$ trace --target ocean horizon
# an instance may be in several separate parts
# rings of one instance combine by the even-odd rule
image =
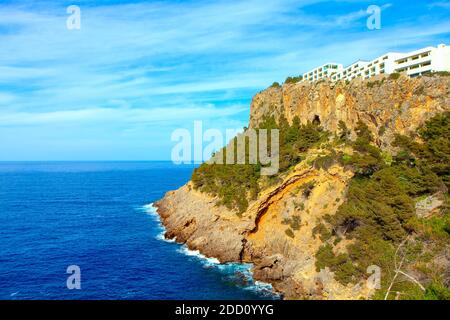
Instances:
[[[186,246],[164,239],[164,230],[152,203],[160,199],[167,191],[176,189],[188,181],[195,165],[175,165],[169,161],[1,161],[0,166],[0,277],[0,299],[84,299],[278,299],[272,292],[270,285],[256,282],[251,277],[250,264],[220,264],[215,258],[206,258],[196,251],[187,250]],[[68,289],[66,282],[70,275],[66,271],[68,267],[74,265],[80,268],[81,289]]]

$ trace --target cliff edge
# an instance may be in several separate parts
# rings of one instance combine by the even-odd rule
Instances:
[[[176,191],[171,191],[155,204],[166,229],[166,237],[183,243],[209,257],[216,257],[222,262],[250,262],[254,264],[253,275],[256,280],[268,282],[287,299],[356,299],[372,297],[379,288],[366,284],[370,274],[364,277],[365,262],[355,255],[356,247],[364,238],[364,227],[385,217],[368,218],[358,213],[351,220],[348,207],[355,207],[357,184],[366,179],[368,184],[365,191],[372,187],[369,183],[379,183],[394,165],[409,173],[409,168],[395,158],[399,147],[393,143],[397,135],[412,135],[431,118],[450,110],[449,77],[432,76],[411,79],[403,76],[398,79],[379,77],[373,79],[333,83],[324,81],[317,83],[302,82],[271,87],[255,95],[251,103],[249,127],[256,128],[269,117],[284,119],[291,125],[298,119],[303,126],[314,122],[329,134],[326,139],[304,149],[296,148],[301,156],[286,169],[268,182],[258,180],[257,196],[249,197],[247,206],[240,212],[220,201],[220,195],[205,191],[192,180]],[[405,199],[389,205],[386,210],[400,216],[396,206],[409,213],[408,218],[399,218],[401,228],[396,231],[381,229],[379,238],[383,245],[398,249],[421,232],[409,226],[417,216],[443,215],[446,210],[448,190],[440,180],[422,192],[411,193],[405,188]],[[436,263],[448,273],[449,250],[448,239],[445,234],[443,245],[428,263]],[[364,126],[372,139],[367,144],[379,149],[379,153],[355,143]],[[363,156],[354,155],[371,155],[383,164],[372,167],[367,174]],[[428,283],[424,275],[416,270],[407,269],[419,283]],[[391,269],[382,284],[390,298]],[[329,266],[323,262],[327,253],[330,258]],[[342,130],[347,130],[349,136],[343,138]],[[377,209],[364,209],[376,215]],[[352,260],[353,266],[345,265]]]

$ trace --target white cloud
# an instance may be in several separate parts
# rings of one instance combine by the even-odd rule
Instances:
[[[387,51],[414,48],[424,43],[430,45],[450,28],[448,21],[428,19],[426,24],[418,24],[415,16],[397,23],[383,24],[382,30],[372,32],[357,27],[363,25],[367,1],[336,1],[322,0],[222,1],[171,2],[95,5],[88,1],[78,1],[81,11],[81,30],[70,31],[65,28],[66,8],[59,3],[41,1],[31,4],[26,0],[19,4],[0,5],[0,140],[11,140],[10,145],[25,143],[22,134],[42,138],[40,145],[50,144],[62,135],[55,128],[62,128],[74,145],[78,135],[90,134],[93,141],[107,131],[111,140],[133,134],[135,140],[139,136],[170,136],[166,128],[172,126],[180,126],[196,118],[218,123],[245,123],[248,118],[248,104],[253,94],[276,81],[283,81],[286,76],[299,74],[314,66],[332,60],[347,64],[359,58],[372,58]],[[353,8],[347,12],[334,13],[331,9],[325,14],[309,9],[319,4],[327,7],[337,4]],[[389,3],[381,8],[388,9]]]
[[[218,108],[211,105],[205,105],[203,106],[191,106],[175,108],[163,108],[139,109],[122,107],[118,108],[97,108],[43,112],[8,112],[0,113],[0,127],[39,125],[59,125],[76,124],[80,126],[87,124],[107,123],[110,125],[115,125],[119,124],[126,125],[157,123],[165,121],[171,121],[174,123],[179,123],[183,121],[208,120],[235,115],[246,110],[248,106],[238,105],[232,105],[225,108]]]
[[[432,8],[437,7],[439,8],[450,9],[450,2],[432,2],[434,3],[430,3],[428,6]]]

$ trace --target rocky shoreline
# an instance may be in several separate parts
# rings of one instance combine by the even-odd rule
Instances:
[[[303,165],[298,167],[279,184],[266,191],[250,205],[248,210],[239,218],[234,212],[222,206],[216,206],[216,200],[193,189],[190,182],[177,190],[168,192],[163,199],[154,204],[166,230],[165,235],[167,239],[175,239],[177,243],[184,244],[191,250],[197,250],[207,257],[216,258],[222,263],[253,263],[252,275],[256,281],[270,283],[275,291],[287,299],[308,298],[320,299],[329,298],[350,299],[356,294],[366,294],[364,288],[358,287],[346,288],[336,282],[328,271],[316,272],[314,262],[314,255],[321,242],[312,235],[313,230],[319,217],[329,210],[318,210],[303,219],[301,233],[294,240],[286,236],[282,218],[272,213],[283,207],[286,211],[295,210],[291,198],[293,190],[313,179],[318,183],[308,201],[309,208],[324,207],[325,203],[335,203],[334,208],[338,208],[335,197],[341,194],[337,191],[345,187],[346,181],[351,178],[352,173],[343,171],[341,167],[336,167],[325,173]]]
[[[327,150],[309,150],[305,159],[278,178],[275,184],[263,188],[255,201],[249,203],[248,209],[241,215],[223,206],[217,206],[217,199],[194,189],[191,181],[178,190],[167,192],[163,199],[154,204],[166,230],[165,237],[186,245],[190,250],[198,250],[203,256],[216,258],[222,263],[232,262],[253,264],[253,276],[255,280],[269,283],[287,299],[368,299],[375,292],[363,282],[345,285],[336,281],[328,268],[316,270],[315,254],[323,243],[314,231],[326,215],[334,215],[345,199],[348,185],[354,174],[350,169],[336,163],[326,169],[313,167],[314,160],[328,152]],[[269,88],[257,94],[252,100],[249,126],[255,128],[265,115],[281,116],[290,121],[297,115],[302,123],[317,120],[327,130],[335,132],[342,121],[352,132],[358,121],[365,123],[373,134],[377,146],[388,153],[392,152],[391,141],[396,133],[405,134],[413,131],[428,119],[441,112],[449,111],[448,77],[424,77],[412,79],[405,77],[395,80],[379,77],[369,81],[355,80],[349,83],[313,83],[305,82]],[[336,252],[344,252],[350,240],[344,239],[334,246]],[[312,182],[313,187],[307,197],[298,191]],[[300,218],[296,226],[287,230],[287,222],[294,217]]]

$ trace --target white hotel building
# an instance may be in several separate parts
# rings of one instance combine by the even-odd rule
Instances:
[[[351,80],[359,77],[363,79],[367,79],[373,76],[381,74],[389,74],[397,72],[399,73],[404,72],[410,77],[414,77],[437,71],[450,71],[450,47],[440,43],[437,47],[428,47],[406,53],[390,52],[383,55],[370,61],[359,60],[346,67],[341,64],[335,63],[328,63],[307,72],[303,74],[303,81],[315,81],[323,79],[330,79],[334,81],[343,80]]]

